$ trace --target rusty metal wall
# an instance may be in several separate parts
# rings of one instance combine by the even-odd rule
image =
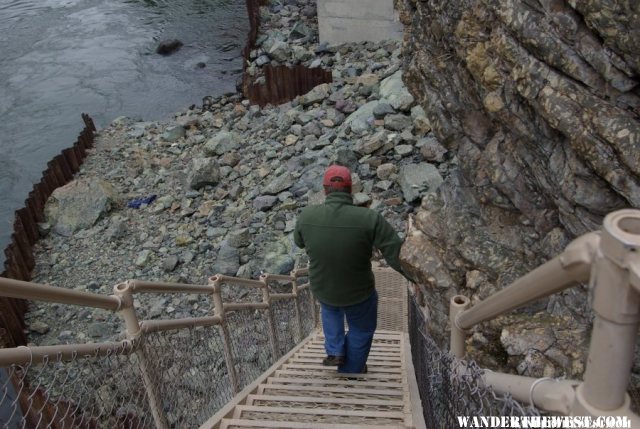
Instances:
[[[246,72],[250,52],[254,49],[260,23],[259,10],[260,6],[268,4],[266,0],[246,0],[250,26],[250,30],[246,46],[243,51],[244,64],[243,85],[243,95],[253,104],[257,104],[262,107],[268,104],[277,105],[293,100],[297,96],[304,94],[319,84],[332,82],[332,72],[317,68],[309,68],[300,64],[292,67],[267,65],[263,66],[262,70],[265,80],[265,84],[256,84],[252,82],[252,78]]]
[[[96,129],[92,119],[86,114],[81,114],[85,127],[72,147],[64,150],[47,164],[47,168],[42,174],[40,182],[34,185],[25,202],[25,206],[15,212],[11,241],[4,251],[6,259],[4,265],[4,271],[0,276],[25,281],[30,280],[35,263],[32,247],[39,238],[38,223],[44,221],[44,206],[51,193],[57,188],[64,185],[73,179],[73,175],[78,171],[87,153],[87,149],[92,147],[94,142],[94,133]],[[27,303],[23,300],[8,298],[0,298],[0,329],[2,329],[2,339],[5,346],[12,347],[26,344],[26,337],[24,331],[24,315],[27,310]]]

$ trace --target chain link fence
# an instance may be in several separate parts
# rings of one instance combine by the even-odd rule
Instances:
[[[136,314],[155,319],[140,324],[140,333],[126,340],[92,344],[58,345],[43,347],[22,347],[11,350],[12,358],[5,354],[3,359],[13,363],[0,370],[0,428],[17,428],[190,428],[199,427],[233,398],[237,393],[256,379],[315,328],[312,313],[303,318],[297,309],[312,305],[308,289],[303,288],[298,296],[294,293],[285,294],[283,290],[273,290],[281,296],[269,301],[260,289],[254,288],[261,283],[256,281],[250,289],[228,284],[221,289],[225,316],[213,321],[205,321],[212,310],[212,303],[191,297],[197,318],[179,319],[192,314],[177,305],[174,314],[178,319],[167,318],[167,314],[156,314],[151,304],[161,301],[165,306],[178,304],[178,294],[140,295],[136,301],[145,305],[136,308]],[[181,328],[173,327],[185,320]]]
[[[144,357],[147,371],[151,378],[157,397],[161,402],[162,410],[170,427],[190,428],[198,426],[229,401],[233,394],[224,359],[223,344],[219,326],[210,326],[151,333],[142,337],[139,354]]]
[[[274,355],[269,338],[268,310],[243,310],[227,313],[227,320],[231,349],[235,364],[235,369],[238,376],[238,391],[249,384],[272,365],[279,356]]]
[[[442,350],[426,330],[426,322],[422,309],[411,294],[408,298],[409,316],[409,333],[413,363],[421,399],[426,426],[431,429],[453,429],[459,427],[458,416],[537,416],[541,413],[535,408],[523,406],[508,395],[498,395],[490,388],[484,386],[482,382],[483,370],[473,361],[465,361],[457,359],[446,350]]]
[[[4,428],[101,428],[136,427],[141,428],[154,427],[142,379],[131,375],[138,372],[139,363],[136,355],[131,353],[132,347],[123,342],[121,347],[114,346],[105,353],[96,352],[92,355],[76,355],[67,361],[62,359],[61,355],[53,355],[40,363],[32,362],[22,365],[13,365],[7,368],[2,386],[1,414],[0,419]]]

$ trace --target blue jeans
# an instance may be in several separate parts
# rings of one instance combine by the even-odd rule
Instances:
[[[328,355],[341,356],[345,358],[344,364],[338,367],[338,373],[361,373],[364,369],[371,346],[373,337],[377,324],[377,316],[378,296],[375,290],[372,295],[363,302],[348,306],[334,306],[321,303],[321,313],[325,342],[325,349]],[[345,315],[349,329],[345,335],[344,321]]]

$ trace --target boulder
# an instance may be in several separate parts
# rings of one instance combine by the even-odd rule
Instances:
[[[220,156],[230,152],[234,152],[240,147],[241,141],[240,136],[234,132],[220,131],[206,142],[203,148],[204,153],[208,156],[213,156],[215,155]]]
[[[374,100],[367,103],[362,106],[350,115],[347,118],[344,123],[346,125],[350,125],[353,132],[358,133],[364,132],[370,128],[370,121],[372,121],[374,117],[373,112],[380,103],[378,100]],[[341,111],[337,103],[336,108]]]
[[[156,53],[161,54],[159,55],[167,56],[172,54],[181,48],[183,44],[180,40],[176,39],[168,39],[160,42],[156,49]]]
[[[384,119],[384,124],[385,128],[395,131],[401,131],[405,130],[410,129],[413,125],[411,118],[403,114],[393,114],[387,115]]]
[[[414,97],[409,92],[402,80],[402,71],[397,71],[397,72],[383,80],[380,84],[380,97],[390,104],[394,109],[399,110],[406,111],[410,109],[414,102]]]
[[[433,192],[439,187],[443,180],[438,170],[434,165],[427,163],[421,163],[419,164],[411,164],[403,166],[399,171],[398,184],[400,185],[404,198],[408,202],[412,202],[419,198],[426,192]]]
[[[396,165],[392,163],[385,163],[377,167],[376,174],[378,178],[382,180],[386,180],[390,178],[395,174],[397,173],[398,169]]]
[[[185,137],[186,133],[184,126],[180,125],[168,126],[165,131],[162,135],[163,140],[170,142],[175,142],[180,139]]]
[[[382,102],[374,108],[373,113],[375,119],[384,119],[387,115],[395,113],[395,109],[388,103],[384,102]]]
[[[214,185],[218,183],[220,176],[220,168],[217,162],[214,158],[195,158],[192,162],[188,173],[187,180],[188,187],[196,190],[204,187],[208,185]]]
[[[253,202],[253,206],[256,210],[263,211],[267,211],[274,207],[278,201],[278,197],[270,195],[262,195],[264,196],[259,196],[255,198]]]
[[[354,148],[355,152],[364,155],[372,154],[372,153],[381,148],[388,142],[388,135],[386,131],[382,130],[371,136],[363,139],[358,142]]]
[[[212,272],[216,274],[220,274],[232,276],[235,276],[240,267],[239,253],[237,249],[225,241],[223,241],[218,252],[216,260],[212,267]]]
[[[285,42],[278,40],[276,40],[267,52],[270,57],[271,58],[276,61],[282,62],[286,62],[290,58],[291,54],[291,47]]]
[[[288,274],[293,270],[295,261],[290,254],[289,243],[287,237],[282,237],[281,239],[268,243],[265,247],[264,252],[264,256],[261,269],[265,272],[271,274]]]
[[[232,231],[228,234],[227,239],[229,245],[236,248],[246,247],[251,244],[251,236],[250,232],[248,228],[243,228],[236,230]]]
[[[276,195],[285,190],[290,188],[294,183],[293,177],[288,173],[284,173],[277,177],[267,184],[263,190],[264,194],[272,195]]]
[[[102,217],[114,207],[117,201],[116,191],[110,184],[103,180],[92,178],[75,180],[55,190],[48,200],[45,206],[45,214],[46,222],[50,224],[53,232],[63,236],[70,236],[80,230],[90,228]]]
[[[366,204],[371,201],[371,198],[367,194],[360,192],[358,192],[353,194],[353,204],[357,206],[367,205]]]
[[[299,40],[303,39],[305,40],[309,40],[315,36],[314,30],[310,28],[303,22],[297,22],[292,29],[289,34],[289,40]]]
[[[331,92],[331,86],[326,83],[324,84],[318,85],[306,94],[301,97],[301,103],[305,106],[309,106],[315,103],[319,103],[328,97]]]
[[[428,119],[424,110],[421,106],[417,105],[411,109],[411,117],[413,121],[414,128],[417,133],[424,134],[428,133],[431,129],[431,125]]]

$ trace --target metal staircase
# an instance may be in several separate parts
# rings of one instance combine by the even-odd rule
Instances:
[[[317,330],[242,392],[230,403],[201,427],[230,429],[251,428],[334,428],[338,429],[357,428],[402,428],[425,427],[415,381],[407,334],[399,331],[377,331],[367,363],[368,374],[340,374],[333,368],[322,366],[322,359],[325,355],[321,330]]]

